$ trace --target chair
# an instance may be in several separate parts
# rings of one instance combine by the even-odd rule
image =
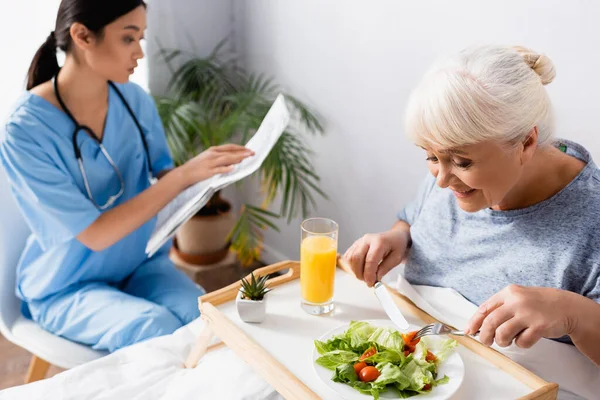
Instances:
[[[44,330],[36,323],[23,317],[20,311],[21,301],[16,296],[15,292],[17,263],[23,250],[30,231],[19,211],[12,196],[4,170],[0,166],[0,333],[9,341],[33,354],[26,378],[25,383],[36,381],[44,378],[48,369],[51,364],[61,368],[68,369],[99,358],[108,353],[94,350],[89,347],[69,341]]]

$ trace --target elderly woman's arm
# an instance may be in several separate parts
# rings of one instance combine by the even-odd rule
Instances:
[[[473,333],[479,330],[481,342],[490,346],[494,341],[501,347],[509,346],[514,341],[517,346],[524,348],[529,348],[542,338],[557,338],[568,334],[578,349],[593,361],[596,365],[600,366],[600,305],[585,297],[572,292],[553,288],[533,287],[524,287],[516,285],[510,285],[483,303],[470,321],[465,332]]]
[[[576,312],[578,316],[570,336],[573,342],[579,350],[591,359],[596,365],[600,367],[600,304],[597,303],[585,297],[572,293],[576,298],[573,305],[574,309],[570,312]]]

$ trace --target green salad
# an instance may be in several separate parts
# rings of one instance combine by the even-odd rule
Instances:
[[[430,350],[426,340],[414,340],[415,332],[403,334],[389,327],[376,327],[366,322],[352,321],[347,331],[324,342],[315,340],[315,346],[320,356],[316,361],[319,365],[334,371],[331,379],[336,382],[344,383],[364,394],[371,395],[377,400],[380,394],[387,391],[393,391],[402,399],[430,391],[434,387],[448,382],[448,376],[438,379],[437,368],[446,359],[457,345],[456,341],[450,339],[442,340],[435,350],[435,354]]]

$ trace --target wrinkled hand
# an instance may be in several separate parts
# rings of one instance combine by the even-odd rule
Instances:
[[[522,348],[529,348],[539,341],[542,337],[555,338],[572,333],[576,322],[573,318],[574,313],[572,307],[574,301],[573,296],[579,296],[574,293],[558,289],[538,287],[524,287],[516,285],[510,285],[494,295],[482,304],[469,322],[464,333],[471,334],[480,330],[479,337],[482,343],[491,347],[494,341],[501,347],[507,347],[514,341],[516,345]]]
[[[408,233],[399,229],[393,229],[386,232],[375,234],[368,234],[357,240],[346,252],[343,257],[346,262],[350,265],[357,278],[366,282],[369,287],[372,286],[393,268],[400,264],[406,252],[409,240]]]
[[[187,187],[218,174],[226,173],[232,171],[235,165],[239,163],[246,158],[254,155],[254,152],[243,146],[232,144],[211,147],[182,165],[184,180]]]

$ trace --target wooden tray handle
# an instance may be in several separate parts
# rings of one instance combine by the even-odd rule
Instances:
[[[272,265],[263,267],[255,270],[253,274],[257,277],[260,277],[284,270],[288,268],[288,272],[283,275],[272,278],[267,281],[267,285],[271,288],[296,279],[300,276],[300,265],[298,262],[288,261],[284,261]],[[225,287],[213,292],[204,295],[199,298],[199,306],[204,302],[209,302],[216,306],[231,300],[235,299],[238,291],[241,286],[241,281],[237,281]],[[250,274],[246,276],[249,278]]]
[[[254,271],[254,274],[256,277],[260,277],[278,272],[286,269],[290,269],[287,273],[281,276],[271,279],[267,281],[271,287],[276,286],[281,284],[295,279],[300,276],[300,265],[298,262],[288,261],[284,261],[272,265],[259,268]],[[245,277],[248,279],[250,278],[251,274],[249,274]],[[284,278],[286,280],[282,283],[280,278]]]

